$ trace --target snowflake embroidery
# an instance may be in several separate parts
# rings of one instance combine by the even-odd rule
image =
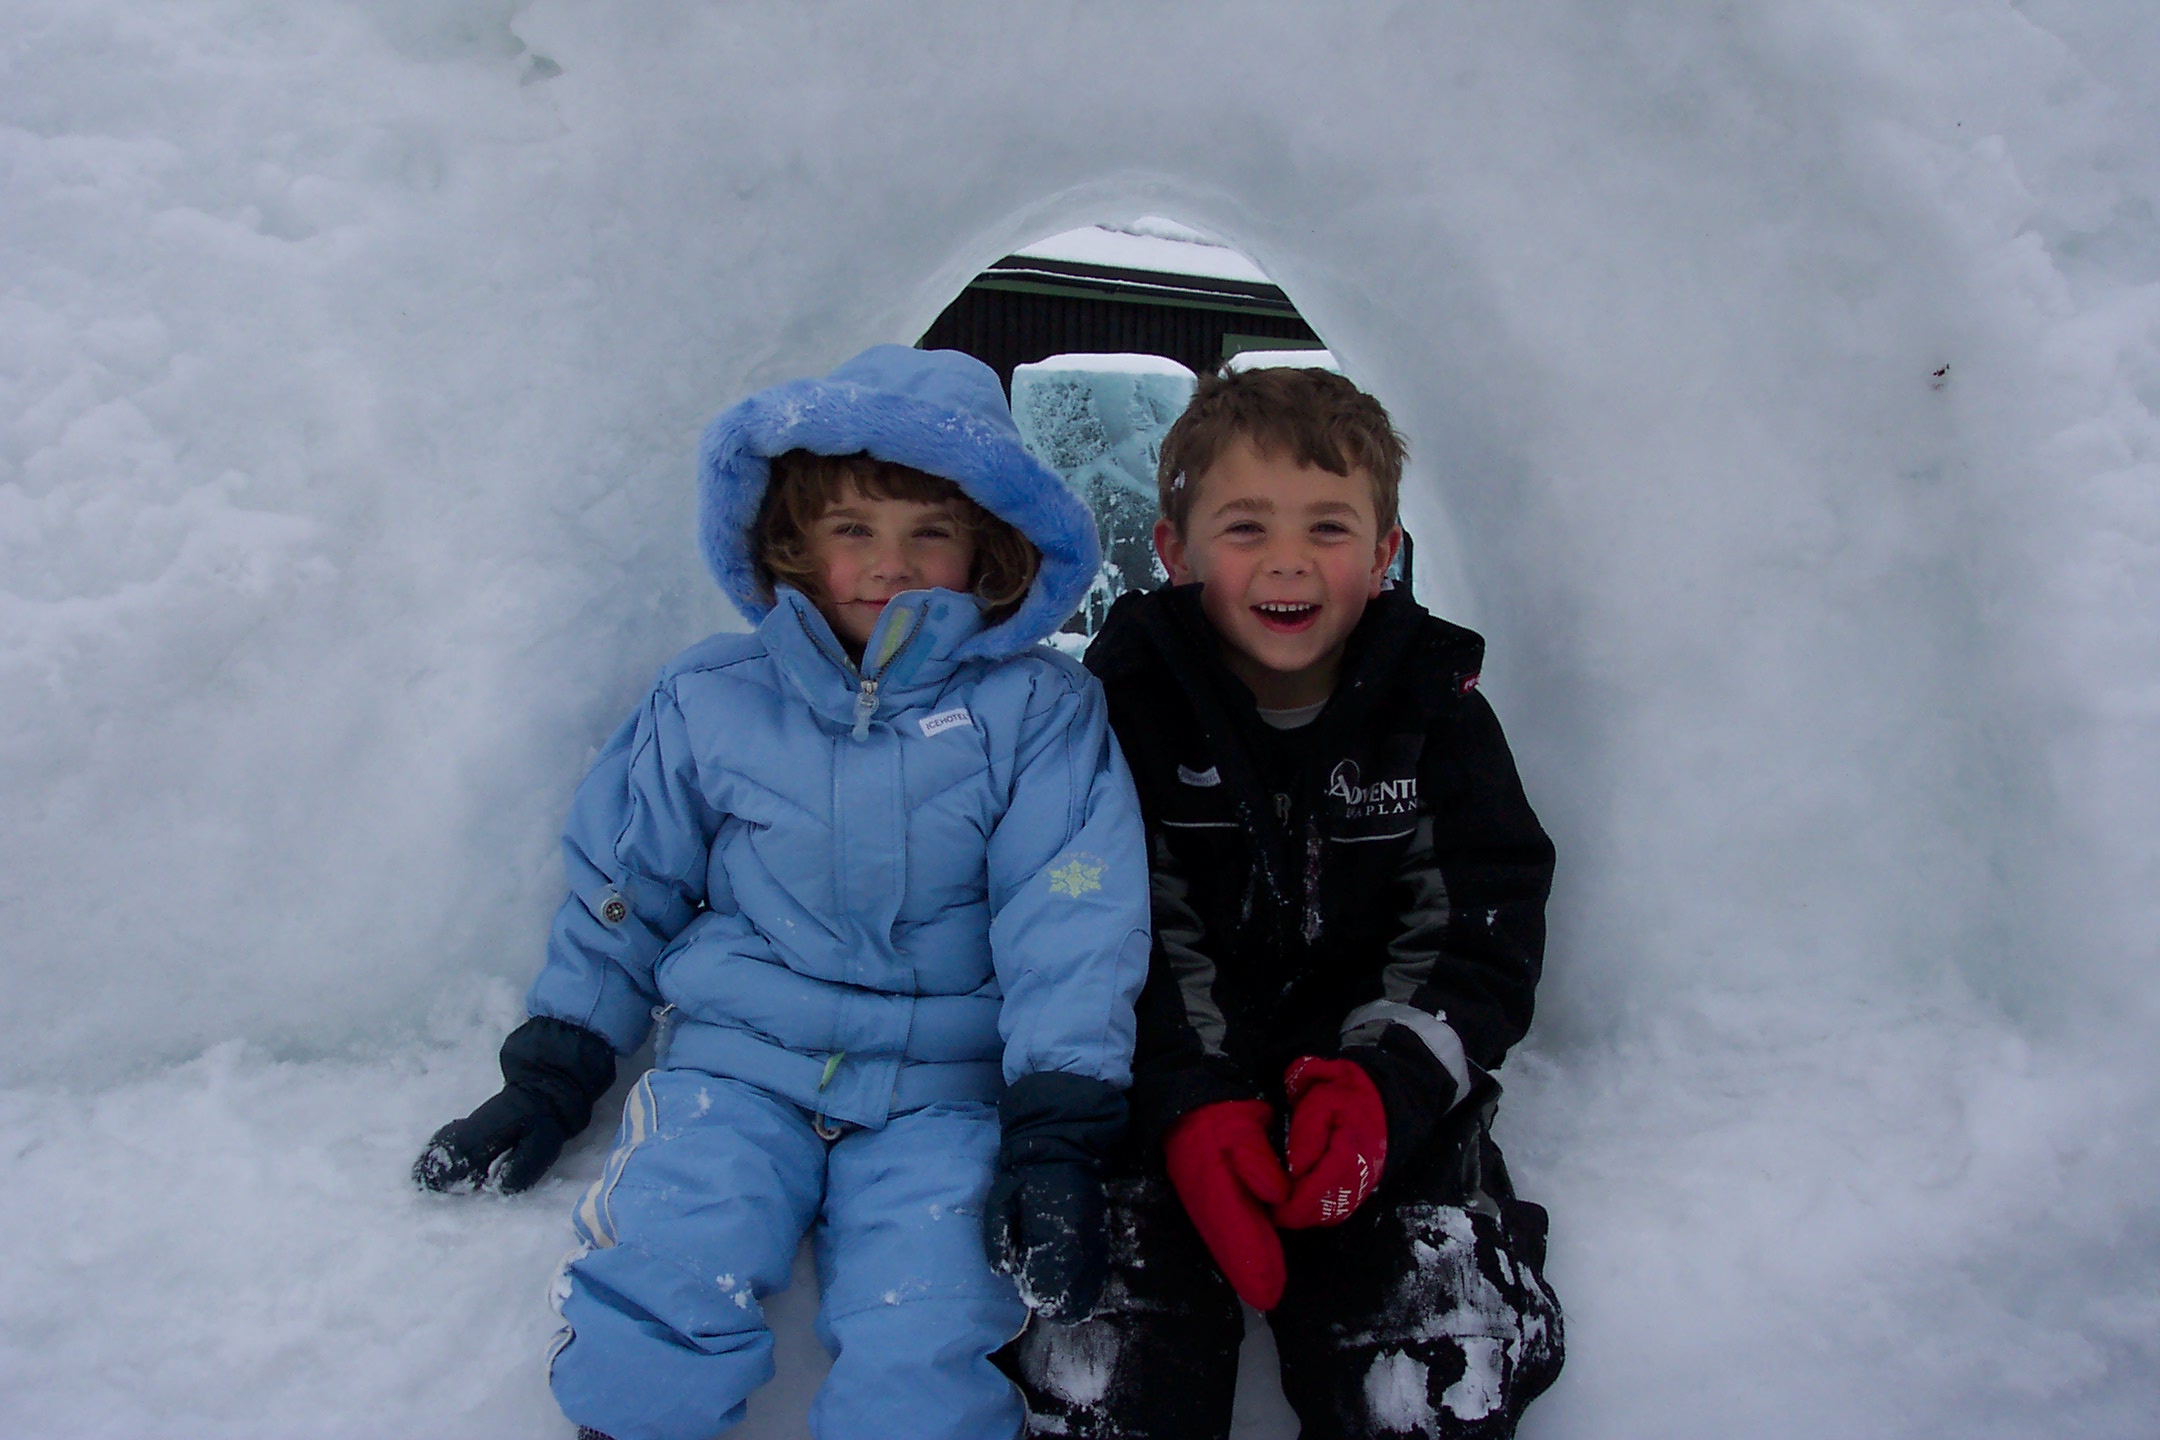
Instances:
[[[1075,898],[1102,889],[1101,876],[1104,867],[1102,863],[1089,863],[1093,857],[1075,855],[1064,866],[1048,871],[1052,893]]]

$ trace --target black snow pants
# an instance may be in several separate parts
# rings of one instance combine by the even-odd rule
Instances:
[[[1556,1379],[1564,1356],[1560,1306],[1543,1277],[1546,1219],[1543,1209],[1513,1197],[1498,1152],[1473,1114],[1463,1135],[1436,1138],[1434,1159],[1384,1186],[1341,1226],[1282,1232],[1289,1279],[1282,1302],[1268,1316],[1281,1362],[1283,1391],[1302,1422],[1301,1440],[1394,1440],[1398,1437],[1507,1440],[1528,1403]],[[1026,1394],[1029,1434],[1080,1440],[1227,1440],[1243,1326],[1241,1309],[1160,1169],[1129,1171],[1110,1180],[1111,1275],[1095,1317],[1071,1326],[1036,1321],[998,1358]]]

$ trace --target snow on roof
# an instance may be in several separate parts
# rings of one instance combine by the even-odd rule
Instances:
[[[1192,371],[1180,362],[1161,355],[1134,353],[1070,353],[1052,356],[1040,361],[1015,366],[1015,373],[1028,372],[1083,371],[1099,373],[1164,374],[1192,378]]]
[[[1269,284],[1274,281],[1242,253],[1207,239],[1197,231],[1160,217],[1143,217],[1126,225],[1092,225],[1054,235],[1013,252],[1021,257]]]
[[[1232,356],[1227,363],[1229,369],[1235,372],[1261,368],[1321,368],[1341,375],[1341,369],[1331,351],[1323,348],[1247,350]]]

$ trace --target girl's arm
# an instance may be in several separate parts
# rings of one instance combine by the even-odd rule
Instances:
[[[640,1044],[650,1026],[655,994],[653,967],[660,954],[706,904],[710,845],[719,823],[698,782],[695,754],[671,681],[665,679],[609,739],[574,796],[562,848],[570,893],[554,919],[545,963],[527,995],[528,1013],[576,1024],[605,1038],[617,1053],[627,1054]]]
[[[650,1025],[654,961],[705,903],[707,856],[717,822],[697,783],[695,760],[671,684],[665,680],[609,740],[575,795],[563,845],[572,894],[555,917],[547,960],[526,998],[530,1017],[502,1046],[503,1090],[476,1110],[435,1132],[412,1168],[415,1182],[430,1190],[465,1190],[492,1183],[511,1193],[533,1185],[586,1123],[615,1076],[615,1055],[636,1049]]]
[[[1094,1078],[1121,1089],[1130,1084],[1135,999],[1146,976],[1149,945],[1149,895],[1144,833],[1132,781],[1112,734],[1100,685],[1076,666],[1046,664],[1023,722],[1007,810],[988,841],[992,957],[1004,997],[1000,1023],[1007,1083],[1032,1073],[1052,1071]]]
[[[1016,1277],[1026,1302],[1054,1321],[1079,1321],[1092,1312],[1109,1267],[1102,1170],[1124,1135],[1134,1033],[1134,1001],[1146,974],[1149,946],[1148,878],[1142,824],[1132,781],[1110,730],[1100,684],[1076,666],[1045,662],[1023,721],[1007,810],[989,840],[988,861],[993,961],[1004,997],[1000,1020],[1007,1091],[1000,1105],[1002,1138],[997,1168],[983,1211],[986,1248],[994,1266]]]

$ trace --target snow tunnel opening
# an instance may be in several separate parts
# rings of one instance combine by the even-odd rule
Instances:
[[[963,288],[916,342],[922,347],[958,349],[990,364],[1006,388],[1024,444],[1080,493],[1098,520],[1104,559],[1096,583],[1054,642],[1078,654],[1119,595],[1166,581],[1151,535],[1158,510],[1156,472],[1163,437],[1191,398],[1200,375],[1224,367],[1309,366],[1346,374],[1333,352],[1285,291],[1243,251],[1173,219],[1151,215],[1128,221],[1094,223],[1046,236],[992,263]],[[1411,576],[1413,547],[1407,535],[1391,575],[1401,584]]]

